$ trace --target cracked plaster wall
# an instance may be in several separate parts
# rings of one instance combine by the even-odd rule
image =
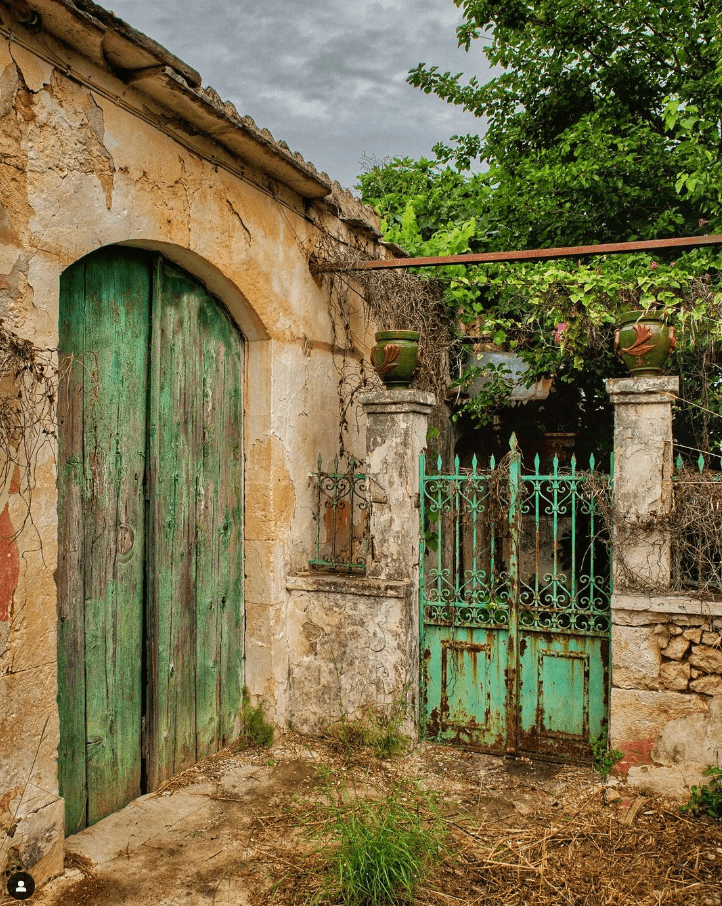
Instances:
[[[308,476],[320,452],[327,461],[338,451],[338,379],[325,284],[310,277],[307,258],[316,236],[301,198],[259,173],[247,181],[213,162],[218,147],[202,136],[192,136],[200,150],[194,152],[161,131],[163,118],[134,90],[99,69],[91,74],[103,91],[93,91],[21,45],[0,39],[0,315],[15,332],[43,347],[57,348],[59,276],[68,265],[103,245],[122,242],[158,250],[204,281],[224,302],[246,336],[247,384],[244,418],[246,497],[246,683],[254,695],[263,697],[268,713],[282,725],[288,718],[289,661],[295,655],[288,634],[287,575],[303,566],[311,552],[313,495]],[[62,805],[57,788],[56,621],[57,496],[54,446],[48,443],[38,459],[30,520],[16,541],[7,541],[1,551],[12,568],[0,570],[0,652],[0,869],[10,861],[31,869],[38,883],[62,869]],[[0,494],[0,511],[7,533],[24,523],[24,501],[11,487]],[[363,449],[363,428],[353,424],[347,442],[352,449]],[[88,76],[94,65],[76,57],[76,70]],[[361,324],[355,326],[357,344],[363,348],[367,336]],[[330,217],[336,231],[344,231],[337,214]],[[53,40],[41,35],[45,57]]]
[[[426,444],[428,419],[433,403],[433,395],[409,390],[384,390],[361,395],[360,402],[367,416],[365,468],[369,490],[369,530],[371,544],[364,577],[310,574],[289,577],[287,585],[290,592],[288,617],[289,635],[294,653],[289,663],[290,719],[295,729],[311,733],[324,731],[341,718],[360,719],[368,708],[382,708],[402,699],[406,708],[406,733],[415,735],[418,724],[419,636],[418,564],[419,560],[419,454]]]

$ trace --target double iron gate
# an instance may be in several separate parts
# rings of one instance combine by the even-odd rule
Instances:
[[[610,550],[600,515],[601,497],[608,497],[611,480],[595,471],[593,457],[588,471],[577,471],[573,457],[570,469],[562,470],[555,456],[550,474],[541,474],[538,455],[532,473],[525,473],[514,437],[509,454],[497,465],[492,458],[488,471],[479,469],[475,458],[470,469],[461,469],[456,458],[453,474],[443,474],[441,459],[427,475],[424,457],[421,462],[421,539],[422,719],[429,737],[475,746],[485,751],[527,754],[558,760],[589,760],[592,740],[606,732],[609,694],[610,596]]]

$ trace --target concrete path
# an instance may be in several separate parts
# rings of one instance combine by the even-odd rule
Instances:
[[[261,802],[265,810],[274,809],[274,789],[302,786],[313,770],[312,764],[297,760],[288,763],[225,765],[222,778],[214,782],[201,782],[176,791],[143,796],[118,812],[66,840],[66,851],[71,868],[33,897],[33,901],[48,906],[191,906],[249,906],[248,892],[256,870],[253,827]],[[93,869],[89,876],[82,868]]]

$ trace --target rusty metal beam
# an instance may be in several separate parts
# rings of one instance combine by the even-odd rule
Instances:
[[[446,265],[465,265],[547,259],[572,258],[605,254],[618,254],[645,251],[684,249],[708,246],[722,245],[722,234],[714,234],[705,236],[636,241],[573,247],[566,247],[457,255],[366,261],[351,270],[420,267],[428,267]]]

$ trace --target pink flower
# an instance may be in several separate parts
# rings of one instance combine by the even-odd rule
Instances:
[[[655,269],[659,266],[657,262],[653,261],[652,263],[651,261],[650,267],[651,269]]]
[[[567,330],[568,326],[568,322],[561,322],[557,324],[557,325],[553,335],[556,343],[561,345],[563,338],[563,333]]]

